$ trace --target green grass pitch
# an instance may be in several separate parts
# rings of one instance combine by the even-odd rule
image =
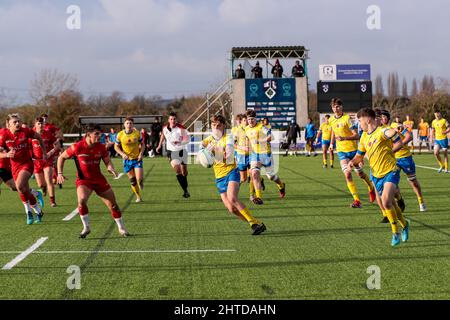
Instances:
[[[78,216],[69,221],[61,220],[76,208],[75,173],[73,161],[66,163],[67,182],[62,190],[57,189],[57,208],[45,207],[44,223],[27,227],[23,207],[17,194],[1,185],[0,206],[0,267],[6,264],[42,237],[49,237],[39,248],[10,270],[0,270],[0,299],[450,299],[450,257],[450,175],[423,168],[416,168],[428,208],[426,213],[419,213],[417,201],[403,174],[400,186],[406,201],[406,213],[411,222],[410,240],[395,248],[390,247],[391,234],[389,225],[379,223],[381,216],[376,205],[368,203],[367,189],[357,177],[357,186],[362,198],[363,209],[349,208],[351,200],[340,169],[321,169],[321,157],[309,158],[303,157],[280,158],[279,176],[286,182],[287,197],[280,201],[275,185],[267,180],[263,206],[256,206],[248,202],[248,184],[242,187],[240,197],[267,226],[267,231],[259,236],[252,236],[249,226],[228,213],[222,204],[216,190],[212,169],[205,169],[197,165],[189,165],[190,199],[183,199],[175,177],[166,159],[146,159],[144,164],[145,178],[144,203],[135,203],[127,179],[114,180],[106,174],[115,191],[127,228],[134,236],[121,239],[109,212],[94,194],[89,203],[92,231],[87,239],[77,239],[82,226]],[[66,284],[69,274],[66,269],[72,265],[79,266],[81,271],[81,289],[69,290]],[[366,283],[370,275],[366,269],[373,264],[381,269],[381,289],[368,290]],[[415,156],[416,164],[431,167],[437,166],[431,155]],[[230,250],[224,251],[191,252],[187,250]],[[116,169],[121,169],[120,160],[114,159]]]

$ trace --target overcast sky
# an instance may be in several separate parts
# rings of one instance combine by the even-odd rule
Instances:
[[[77,75],[80,80],[80,88],[83,93],[120,91],[167,97],[204,93],[221,83],[229,74],[229,50],[236,46],[302,45],[310,50],[308,65],[312,88],[318,79],[318,64],[371,63],[373,81],[377,74],[387,75],[389,71],[396,71],[410,82],[414,77],[421,78],[426,74],[450,78],[450,42],[448,34],[450,27],[450,0],[371,0],[275,0],[52,0],[0,0],[0,87],[8,88],[6,93],[19,96],[21,101],[29,99],[27,91],[35,73],[45,68],[54,68]],[[81,30],[70,30],[65,26],[69,15],[65,12],[69,5],[78,5],[81,10]],[[365,11],[370,4],[381,8],[381,30],[369,30],[365,24],[369,16]]]

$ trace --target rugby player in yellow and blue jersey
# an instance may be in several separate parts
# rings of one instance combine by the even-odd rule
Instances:
[[[244,221],[249,223],[253,231],[252,235],[257,235],[267,230],[264,224],[252,216],[250,210],[238,199],[238,195],[240,186],[240,177],[234,156],[234,137],[226,132],[226,123],[225,118],[221,115],[216,115],[211,118],[212,135],[205,138],[202,142],[202,147],[206,148],[212,152],[214,156],[214,161],[213,168],[216,180],[216,184],[222,200],[224,204],[230,213],[234,214]]]
[[[413,136],[411,131],[407,128],[399,124],[396,129],[397,129],[399,136],[403,142],[403,146],[395,153],[395,157],[397,162],[397,166],[407,175],[408,181],[415,193],[417,197],[419,205],[419,210],[422,212],[426,211],[426,206],[424,201],[420,184],[417,178],[416,173],[415,163],[412,155],[408,147],[408,143],[413,140]],[[383,127],[389,127],[390,113],[386,110],[381,110],[381,123]],[[400,198],[401,201],[401,195]]]
[[[127,117],[124,122],[124,129],[118,133],[116,142],[114,147],[117,153],[122,156],[123,160],[124,173],[126,173],[130,182],[132,191],[136,194],[136,202],[142,202],[143,176],[143,155],[145,148],[140,132],[134,127],[134,119]]]
[[[331,133],[332,131],[331,127],[329,123],[330,115],[326,114],[324,118],[324,122],[321,125],[317,134],[316,143],[317,143],[320,137],[321,141],[321,142],[323,154],[323,168],[327,168],[327,154],[329,149],[330,156],[330,168],[333,168],[334,162],[334,153],[332,149],[336,147],[335,142],[333,148],[331,148],[329,148],[331,139]]]
[[[402,242],[406,242],[409,237],[409,223],[404,217],[400,209],[395,204],[395,194],[397,190],[400,179],[400,170],[398,169],[394,153],[402,147],[403,143],[395,129],[380,127],[377,122],[375,111],[369,108],[365,108],[358,111],[357,116],[364,132],[359,143],[357,154],[348,164],[349,168],[356,167],[363,159],[365,155],[368,159],[371,170],[371,179],[376,187],[378,203],[388,218],[391,225],[393,235],[391,245],[396,247],[400,242],[400,234],[398,224],[402,226],[401,237]]]
[[[450,131],[450,126],[448,121],[442,117],[441,111],[434,112],[435,118],[432,122],[432,133],[431,133],[434,138],[434,154],[438,162],[440,167],[437,173],[441,173],[445,168],[445,173],[449,173],[448,168],[448,136],[447,136]],[[444,151],[443,152],[444,159],[442,162],[440,155],[440,150]]]
[[[357,127],[353,124],[349,115],[343,112],[343,103],[341,99],[337,98],[332,98],[331,105],[334,115],[328,120],[332,130],[330,146],[332,150],[335,139],[337,141],[336,148],[340,162],[340,164],[346,180],[348,188],[354,200],[350,207],[354,208],[360,208],[362,207],[355,183],[352,177],[351,170],[347,165],[349,161],[353,159],[357,152],[357,141],[360,137],[357,131]],[[364,173],[361,162],[361,166],[356,166],[355,170],[358,175],[366,184],[368,188],[370,202],[374,202],[376,198],[374,187],[368,175]]]
[[[270,142],[272,138],[271,134],[271,130],[262,124],[257,122],[256,117],[256,112],[253,110],[247,110],[246,114],[248,125],[245,129],[246,135],[249,141],[250,147],[250,167],[251,175],[255,188],[255,192],[256,196],[253,200],[254,203],[259,205],[263,204],[262,195],[262,188],[260,171],[262,167],[264,167],[268,178],[276,183],[280,194],[280,198],[285,198],[285,185],[275,173],[274,165],[271,150]]]

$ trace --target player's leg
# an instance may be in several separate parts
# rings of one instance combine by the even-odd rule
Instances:
[[[264,166],[266,173],[267,177],[276,184],[279,191],[280,197],[280,198],[284,198],[286,194],[285,187],[285,183],[281,181],[281,180],[275,171],[273,159],[272,155],[268,156],[267,154],[262,160],[262,165]]]
[[[142,160],[140,161],[136,161],[136,162],[134,166],[134,170],[137,181],[140,189],[142,194],[142,192],[144,188],[144,180],[143,182],[144,176],[143,166],[143,162]]]
[[[190,196],[189,192],[188,191],[188,186],[189,186],[187,178],[188,174],[187,159],[186,160],[186,161],[183,160],[180,165],[182,178],[183,180],[183,187],[184,192],[183,197],[185,198],[189,198]]]
[[[333,149],[329,148],[330,156],[330,168],[334,168],[334,151],[335,147],[331,148]]]
[[[226,197],[228,201],[231,205],[231,207],[237,209],[241,215],[249,224],[253,231],[253,236],[262,233],[266,228],[264,224],[257,219],[253,217],[249,209],[238,199],[239,185],[237,181],[232,180],[228,182]]]
[[[124,166],[124,171],[125,171],[128,177],[130,184],[131,188],[133,192],[136,196],[136,202],[141,202],[142,200],[142,198],[140,188],[138,184],[138,181],[135,173],[135,169],[133,168],[127,168],[126,170]]]
[[[393,204],[395,200],[394,201],[394,197],[396,190],[396,185],[391,182],[385,182],[383,186],[382,194],[381,199],[383,208],[386,215],[390,223],[393,236],[392,238],[391,245],[394,246],[400,244],[400,233],[398,224],[399,224],[397,212]]]
[[[448,148],[444,148],[443,150],[444,164],[444,168],[446,173],[450,172],[448,170]]]
[[[117,203],[114,192],[113,191],[111,187],[107,190],[102,192],[97,193],[97,194],[109,209],[111,214],[117,225],[119,233],[123,236],[126,237],[130,235],[128,231],[126,229],[123,220],[121,211]]]
[[[53,177],[53,168],[51,165],[44,168],[43,172],[47,187],[49,196],[50,202],[51,207],[56,207],[56,203],[55,198],[56,200],[55,193],[55,188],[52,177]]]
[[[348,188],[352,196],[354,201],[351,205],[352,208],[360,208],[362,207],[357,189],[352,177],[351,170],[349,170],[347,166],[350,159],[345,157],[342,153],[339,155],[340,159],[340,163],[346,182]]]
[[[327,168],[327,159],[328,145],[323,139],[322,141],[322,145],[323,157],[322,155],[323,159],[323,168]]]
[[[34,172],[34,176],[38,187],[39,188],[42,190],[44,196],[46,196],[47,192],[47,185],[45,179],[43,170],[38,171],[40,172]]]
[[[37,202],[35,197],[31,193],[29,185],[29,180],[31,176],[31,172],[27,170],[21,170],[16,176],[15,181],[18,192],[24,206],[27,217],[27,224],[32,224],[34,220],[32,210],[37,214],[36,223],[40,223],[42,218],[42,211]]]
[[[369,176],[363,171],[363,167],[361,166],[357,167],[355,167],[355,171],[360,178],[364,181],[367,186],[369,193],[369,199],[371,203],[375,201],[376,197],[375,193],[375,189]]]
[[[184,193],[183,197],[188,194],[187,187],[188,187],[187,176],[186,178],[187,172],[187,165],[184,169],[180,159],[176,158],[172,158],[171,162],[170,163],[174,171],[175,171],[177,180]]]
[[[443,171],[444,166],[441,159],[440,154],[440,150],[441,148],[439,144],[435,141],[434,148],[434,155],[439,165],[439,173]]]
[[[262,195],[261,175],[260,173],[261,167],[261,163],[260,163],[256,161],[252,161],[251,164],[251,171],[250,169],[251,177],[251,184],[252,182],[255,190],[255,197],[253,200],[254,203],[259,205],[263,204]]]
[[[83,229],[79,236],[80,238],[84,238],[90,233],[91,229],[90,230],[89,215],[89,210],[87,204],[88,201],[93,191],[92,189],[85,185],[78,185],[77,188],[78,211],[78,212],[83,225]]]

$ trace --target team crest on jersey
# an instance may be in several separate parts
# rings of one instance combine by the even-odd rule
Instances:
[[[369,148],[373,146],[375,143],[376,145],[377,139],[372,140],[374,141],[369,141],[368,144]]]
[[[270,81],[266,81],[264,84],[265,93],[268,98],[271,99],[276,95],[277,86],[275,81],[273,80],[268,80]]]

